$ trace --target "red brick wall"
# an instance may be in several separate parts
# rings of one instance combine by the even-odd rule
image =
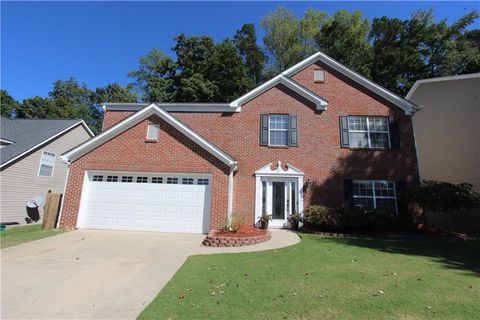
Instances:
[[[60,223],[61,227],[75,227],[78,213],[85,170],[100,170],[154,172],[156,171],[178,173],[186,172],[199,173],[212,173],[212,186],[211,217],[210,222],[211,228],[217,228],[225,222],[227,211],[228,167],[161,119],[154,115],[136,125],[77,160],[71,164],[63,211]],[[148,123],[159,123],[161,130],[158,143],[145,143],[147,128]]]
[[[295,80],[329,101],[328,110],[318,112],[313,105],[288,89],[280,85],[271,89],[244,105],[240,113],[172,113],[177,117],[236,159],[239,164],[239,171],[235,174],[234,197],[234,211],[251,216],[253,221],[255,206],[255,183],[254,172],[268,163],[276,164],[279,159],[284,165],[288,162],[305,173],[305,180],[309,179],[314,183],[305,193],[305,206],[316,203],[337,206],[343,203],[343,179],[384,179],[404,181],[408,184],[418,183],[417,167],[411,117],[405,115],[404,111],[385,100],[369,92],[350,80],[324,65],[318,64],[310,66],[293,76]],[[340,148],[339,119],[340,115],[363,115],[394,116],[398,119],[401,145],[400,150],[353,150]],[[298,118],[299,147],[283,149],[259,146],[259,122],[261,113],[274,113],[297,114]],[[131,112],[106,112],[105,127],[109,127],[129,115]],[[320,67],[325,70],[325,83],[313,83],[313,70]],[[124,142],[118,141],[118,146]]]

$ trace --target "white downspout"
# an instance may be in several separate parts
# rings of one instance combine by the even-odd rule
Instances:
[[[234,173],[238,168],[236,163],[230,167],[230,170],[228,180],[228,198],[227,211],[228,221],[230,224],[231,220],[233,211],[233,198],[234,178]]]

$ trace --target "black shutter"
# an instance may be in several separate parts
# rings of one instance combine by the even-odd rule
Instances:
[[[396,118],[392,117],[390,117],[389,120],[389,127],[390,141],[391,149],[400,149],[399,130],[398,126],[398,122]]]
[[[349,148],[349,143],[348,124],[348,117],[346,116],[340,116],[340,121],[339,119],[340,125],[340,131],[341,147],[344,148]]]
[[[297,115],[290,115],[289,118],[289,146],[298,146],[298,138],[297,119]]]
[[[344,180],[344,206],[345,208],[354,209],[353,198],[353,180]]]
[[[268,137],[269,115],[267,114],[261,114],[260,129],[260,145],[263,146],[268,146]]]
[[[402,181],[395,181],[395,188],[397,200],[397,204],[398,214],[401,216],[406,216],[408,213],[408,205],[405,192],[405,183]]]

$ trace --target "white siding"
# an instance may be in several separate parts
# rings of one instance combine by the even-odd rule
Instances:
[[[58,156],[90,138],[90,136],[81,125],[72,130],[39,149],[3,170],[0,174],[1,201],[0,206],[1,210],[0,215],[0,222],[18,222],[24,224],[26,215],[26,202],[33,197],[38,196],[45,196],[49,189],[56,193],[63,193],[66,181],[67,167]],[[52,177],[42,177],[38,176],[38,170],[43,150],[57,154]],[[40,209],[41,217],[43,217],[43,211]]]
[[[421,83],[411,97],[410,101],[425,106],[422,110],[416,113],[413,118],[414,123],[421,179],[446,181],[453,183],[467,182],[476,185],[476,190],[480,191],[480,77],[471,79],[455,80]]]

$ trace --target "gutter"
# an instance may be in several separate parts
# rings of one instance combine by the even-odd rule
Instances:
[[[233,210],[233,200],[234,180],[234,172],[238,170],[238,163],[236,162],[230,166],[230,170],[228,178],[228,191],[227,214],[228,222],[230,223],[232,218]]]

